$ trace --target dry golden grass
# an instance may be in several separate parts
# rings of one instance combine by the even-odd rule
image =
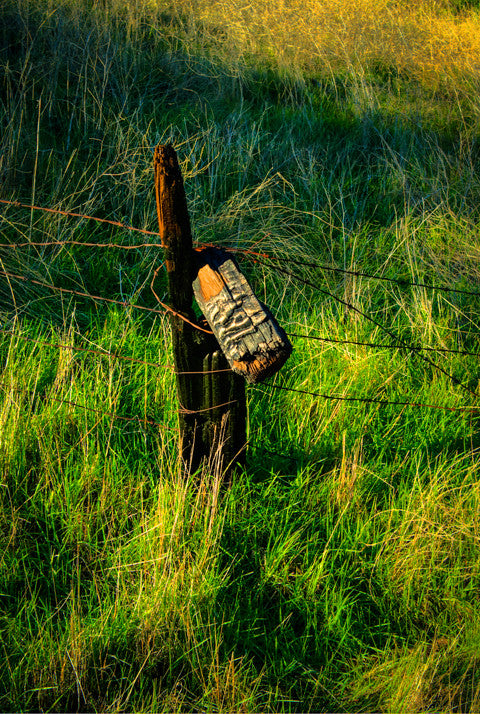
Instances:
[[[215,46],[225,61],[235,63],[253,55],[257,59],[268,58],[289,73],[298,69],[317,72],[321,68],[331,71],[341,69],[354,72],[366,71],[371,67],[381,68],[394,76],[398,74],[417,79],[426,88],[455,90],[478,80],[480,65],[480,18],[473,12],[456,15],[438,3],[393,2],[389,0],[281,0],[256,0],[252,3],[235,0],[172,0],[166,3],[159,0],[145,0],[150,9],[169,10],[189,19],[182,29],[193,38],[199,26],[211,28]]]

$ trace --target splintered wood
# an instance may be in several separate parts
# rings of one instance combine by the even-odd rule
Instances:
[[[197,275],[193,283],[193,289],[198,304],[204,315],[233,371],[241,375],[250,383],[257,383],[278,371],[292,353],[292,347],[285,332],[279,325],[271,313],[256,297],[246,279],[240,271],[233,257],[221,249],[209,248],[197,253],[198,266]]]

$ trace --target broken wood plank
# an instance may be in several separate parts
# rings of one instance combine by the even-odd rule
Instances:
[[[220,346],[233,371],[242,376],[250,383],[258,383],[279,370],[291,354],[293,349],[285,332],[279,325],[268,308],[257,299],[250,285],[239,269],[233,256],[225,251],[215,248],[208,248],[197,253],[197,274],[192,286],[198,304],[217,339]]]

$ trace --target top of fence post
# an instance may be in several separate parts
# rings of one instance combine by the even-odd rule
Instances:
[[[170,303],[175,310],[184,313],[189,313],[192,308],[193,295],[192,282],[194,275],[194,261],[192,236],[183,181],[176,153],[171,145],[159,145],[155,148],[154,161],[155,190],[159,230],[162,244],[165,249],[166,266],[169,276],[168,280]]]

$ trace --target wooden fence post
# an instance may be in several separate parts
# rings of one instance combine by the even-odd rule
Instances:
[[[160,237],[165,253],[171,311],[170,316],[179,408],[180,454],[187,474],[193,474],[206,459],[212,467],[220,470],[228,480],[233,465],[244,463],[246,444],[246,403],[244,379],[231,371],[216,339],[205,324],[207,332],[200,329],[192,308],[193,296],[192,282],[196,275],[197,267],[182,176],[174,149],[168,145],[158,145],[155,150],[154,161],[155,190]]]

